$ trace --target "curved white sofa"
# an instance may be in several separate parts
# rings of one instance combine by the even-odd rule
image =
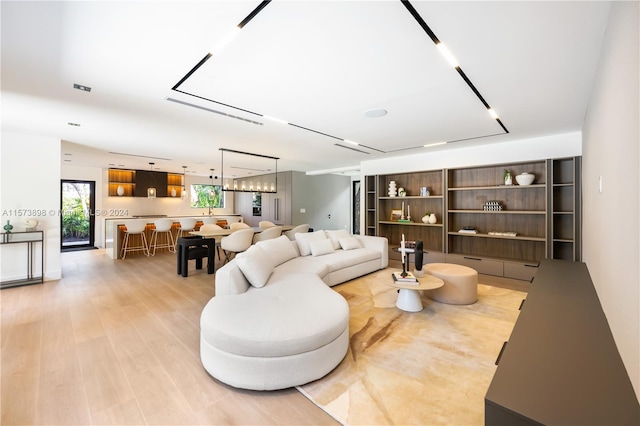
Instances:
[[[336,367],[347,353],[349,338],[349,311],[347,301],[330,287],[388,266],[388,245],[386,237],[353,236],[342,230],[296,234],[296,241],[290,241],[286,236],[259,242],[217,271],[215,279],[215,295],[204,308],[201,318],[201,359],[204,367],[215,378],[234,387],[256,390],[272,390],[301,385],[323,377]]]

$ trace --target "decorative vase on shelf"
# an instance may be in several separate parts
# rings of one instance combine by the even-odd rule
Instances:
[[[425,214],[422,218],[422,222],[426,224],[429,223],[429,214]]]
[[[437,221],[436,215],[433,213],[432,212],[429,216],[428,221],[429,224],[435,224]]]
[[[3,229],[8,233],[10,233],[12,231],[13,227],[13,225],[11,225],[9,220],[7,220],[6,225],[4,225]]]
[[[171,197],[176,197],[177,193],[175,189],[176,188],[172,188],[170,192]]]
[[[390,181],[389,186],[388,195],[391,197],[395,197],[397,194],[396,184],[395,181]]]
[[[504,184],[508,186],[511,185],[512,185],[512,176],[510,171],[506,169],[505,168],[503,175],[504,180]]]
[[[124,194],[124,187],[121,185],[120,184],[117,188],[116,192],[118,196],[123,196]]]

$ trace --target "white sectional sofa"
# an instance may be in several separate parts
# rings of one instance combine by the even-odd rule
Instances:
[[[347,302],[330,287],[388,266],[388,244],[386,238],[368,236],[350,235],[346,230],[296,234],[296,241],[291,241],[285,236],[257,243],[216,272],[215,295],[204,308],[201,318],[201,359],[204,367],[215,378],[234,387],[257,390],[273,390],[304,384],[324,376],[339,364],[347,352],[349,340],[349,312]]]

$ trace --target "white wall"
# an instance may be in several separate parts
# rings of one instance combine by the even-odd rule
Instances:
[[[449,149],[437,151],[428,149],[411,155],[361,162],[361,170],[362,176],[405,172],[419,171],[500,163],[526,161],[577,156],[582,155],[581,132],[568,133],[501,143],[471,147]]]
[[[179,198],[163,197],[152,199],[141,197],[108,197],[108,169],[64,165],[61,171],[63,179],[91,180],[96,182],[96,211],[105,212],[106,216],[102,214],[95,220],[95,246],[104,248],[104,217],[130,217],[136,215],[152,215],[161,214],[172,216],[208,215],[209,211],[205,208],[191,208],[189,197],[184,200]],[[225,196],[225,209],[213,209],[213,214],[234,214],[233,199],[233,194]],[[186,187],[188,192],[191,184],[210,184],[212,180],[205,176],[192,176],[186,175]],[[221,183],[217,180],[215,184]]]
[[[0,164],[0,210],[2,214],[2,226],[9,219],[14,226],[14,231],[24,230],[22,213],[39,221],[38,230],[43,230],[45,236],[44,259],[44,280],[53,280],[61,278],[60,239],[60,166],[61,144],[59,139],[34,135],[19,134],[3,131],[1,135]],[[1,247],[0,279],[5,280],[24,278],[26,269],[26,244]],[[35,265],[38,272],[40,267],[39,263]]]
[[[611,9],[602,55],[583,130],[583,259],[588,267],[613,334],[637,395],[640,401],[640,246],[639,169],[640,163],[639,138],[639,90],[639,8],[637,2],[613,2]],[[601,175],[603,185],[600,193],[598,183]]]

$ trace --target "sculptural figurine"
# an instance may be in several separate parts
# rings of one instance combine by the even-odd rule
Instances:
[[[4,225],[3,229],[8,233],[10,233],[12,231],[13,227],[13,225],[11,225],[9,220],[7,220],[6,225]]]

